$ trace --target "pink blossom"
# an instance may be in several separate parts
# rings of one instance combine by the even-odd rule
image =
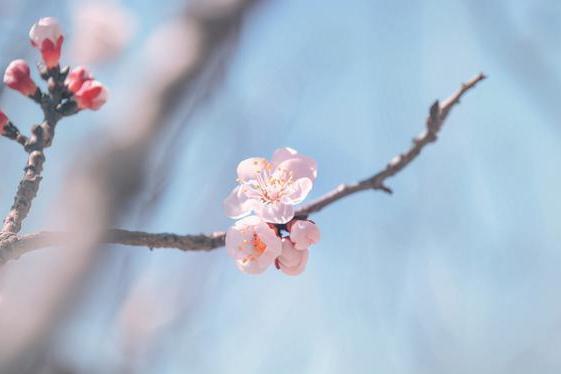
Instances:
[[[9,120],[7,116],[6,116],[4,112],[0,111],[0,135],[4,135],[6,131],[6,126],[9,122]]]
[[[97,110],[106,102],[108,94],[108,90],[99,82],[94,80],[88,80],[83,83],[78,91],[74,93],[74,98],[78,105],[78,108],[82,109],[86,109]]]
[[[88,70],[87,68],[80,66],[71,70],[66,79],[65,84],[70,92],[75,93],[81,88],[84,82],[95,79]]]
[[[291,241],[293,242],[296,249],[302,250],[306,249],[310,246],[317,243],[320,239],[320,232],[318,226],[314,223],[310,221],[306,220],[297,220],[290,223],[289,228]]]
[[[317,175],[316,162],[311,158],[300,155],[294,150],[290,148],[283,148],[275,150],[271,161],[261,158],[251,158],[241,161],[237,168],[238,180],[239,184],[224,201],[225,214],[232,218],[240,218],[253,211],[265,221],[280,224],[289,222],[294,216],[294,205],[303,201],[310,191]]]
[[[31,78],[30,75],[30,69],[27,63],[23,59],[19,59],[11,62],[8,66],[5,72],[4,77],[4,83],[9,87],[20,92],[21,93],[26,96],[30,96],[34,94],[37,90],[37,86]]]
[[[309,256],[309,252],[307,248],[302,250],[296,249],[291,241],[286,238],[282,240],[282,252],[276,261],[277,267],[284,273],[292,276],[301,274],[305,269]]]
[[[55,18],[49,17],[40,19],[36,24],[34,24],[31,29],[29,35],[32,45],[36,48],[40,50],[44,62],[48,69],[55,67],[59,64],[62,46],[64,38],[62,34],[60,26]]]
[[[277,235],[276,231],[260,218],[256,216],[250,216],[237,221],[234,226],[227,231],[225,241],[228,254],[236,261],[236,264],[240,271],[250,274],[258,274],[264,272],[275,260],[281,254],[282,246],[281,240]]]
[[[73,22],[71,52],[73,59],[81,61],[89,64],[106,62],[119,56],[130,42],[138,28],[138,20],[130,7],[125,5],[123,1],[103,0],[82,0],[68,3],[72,6],[71,18]]]

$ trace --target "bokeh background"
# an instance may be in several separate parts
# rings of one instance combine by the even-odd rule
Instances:
[[[64,249],[52,248],[30,253],[0,268],[0,366],[4,372],[69,373],[555,373],[561,372],[561,198],[561,106],[558,101],[561,88],[561,3],[555,0],[345,1],[305,0],[264,0],[245,4],[241,21],[189,88],[179,92],[143,162],[146,172],[142,186],[119,216],[118,227],[158,232],[194,233],[224,230],[232,222],[223,215],[222,200],[234,185],[236,163],[245,157],[270,155],[277,147],[290,146],[318,160],[319,176],[311,197],[317,198],[337,185],[370,176],[410,144],[411,138],[422,131],[429,104],[449,96],[462,82],[483,70],[490,78],[468,94],[452,112],[437,143],[427,148],[414,163],[388,183],[395,193],[365,192],[336,203],[313,217],[322,229],[322,241],[312,249],[306,273],[290,278],[272,269],[260,277],[241,274],[223,249],[201,253],[101,245],[80,269],[79,284],[59,299],[48,329],[35,330],[31,321],[48,312],[49,295],[59,291],[51,279],[73,267]],[[111,90],[111,99],[102,111],[83,113],[60,123],[54,148],[48,150],[45,177],[23,232],[58,228],[65,182],[81,164],[78,155],[98,152],[110,139],[134,136],[134,118],[144,115],[136,97],[152,95],[152,84],[194,53],[190,38],[172,30],[198,5],[228,13],[237,0],[190,1],[172,0],[72,1],[0,0],[0,61],[3,69],[13,58],[39,59],[27,42],[28,27],[41,16],[57,16],[65,31],[64,63],[89,65]],[[26,158],[15,143],[0,141],[0,205],[7,213]],[[39,109],[13,91],[1,91],[0,105],[23,130],[41,119]]]

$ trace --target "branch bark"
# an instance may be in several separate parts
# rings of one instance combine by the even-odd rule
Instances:
[[[372,176],[357,183],[351,184],[342,184],[317,200],[299,209],[296,213],[296,218],[306,218],[310,215],[318,212],[337,201],[355,193],[368,190],[379,190],[392,194],[392,190],[385,185],[386,180],[394,176],[410,164],[428,144],[435,142],[452,108],[459,103],[464,94],[473,88],[486,77],[482,72],[464,84],[453,94],[447,99],[442,102],[436,101],[430,108],[425,130],[419,135],[413,139],[413,144],[407,151],[396,156],[389,162],[385,168]],[[216,232],[209,235],[181,235],[169,233],[152,233],[113,229],[107,231],[102,239],[102,243],[146,247],[151,249],[162,248],[168,248],[186,251],[207,251],[223,247],[225,242],[225,232]],[[57,232],[41,232],[20,237],[14,237],[9,240],[0,241],[0,261],[4,262],[13,258],[17,258],[27,252],[46,247],[61,245],[68,241],[69,234]]]
[[[41,279],[41,273],[49,273],[47,286],[42,292],[41,300],[34,302],[36,313],[31,313],[26,320],[25,334],[17,345],[11,339],[7,362],[0,361],[0,372],[36,372],[44,369],[44,358],[50,354],[50,344],[68,321],[83,295],[88,292],[90,282],[99,265],[110,253],[99,251],[99,244],[112,237],[102,228],[114,226],[125,213],[127,205],[135,199],[145,180],[146,162],[162,133],[168,129],[178,106],[183,105],[183,97],[192,94],[198,81],[208,72],[214,61],[223,57],[221,51],[229,46],[239,32],[244,19],[260,1],[256,0],[237,0],[225,2],[189,2],[187,11],[175,18],[168,31],[179,40],[177,53],[169,48],[169,43],[155,43],[152,55],[161,57],[147,63],[140,62],[137,76],[141,78],[136,90],[130,88],[130,109],[119,115],[120,134],[107,134],[106,141],[75,162],[78,167],[73,168],[63,187],[64,199],[53,213],[63,218],[66,234],[51,233],[22,237],[15,234],[0,239],[0,263],[58,240],[62,245],[59,252],[50,257],[50,264],[65,267],[62,271],[54,273],[37,269],[36,279]],[[141,235],[128,243],[138,245]],[[27,325],[29,319],[36,323]]]
[[[64,86],[63,82],[68,72],[67,68],[62,74],[58,66],[53,69],[44,71],[44,78],[49,81],[49,94],[44,94],[38,89],[31,98],[43,108],[44,120],[40,125],[33,125],[30,138],[25,137],[18,133],[14,139],[20,143],[28,154],[28,160],[24,170],[24,174],[18,186],[13,205],[4,220],[2,229],[0,233],[0,238],[17,234],[21,229],[22,223],[29,213],[33,200],[37,195],[42,177],[43,165],[45,161],[44,149],[51,146],[54,137],[56,125],[63,116],[57,109],[63,97],[64,91]]]
[[[420,135],[413,139],[413,146],[405,152],[394,157],[383,170],[364,180],[354,184],[343,184],[323,196],[314,202],[299,209],[295,215],[299,218],[305,218],[312,214],[341,199],[358,192],[372,189],[392,193],[391,189],[385,185],[385,181],[398,173],[411,163],[420,153],[425,146],[436,141],[439,133],[452,107],[459,103],[464,94],[487,77],[481,73],[462,85],[460,89],[440,104],[437,100],[430,108],[429,115],[426,121],[426,128]],[[180,235],[169,233],[152,233],[114,229],[108,230],[103,240],[104,243],[147,247],[151,249],[158,248],[166,248],[179,249],[185,251],[207,251],[224,246],[225,233],[219,232],[208,235]],[[29,251],[46,247],[60,245],[64,243],[68,235],[64,233],[50,232],[41,232],[28,235],[0,244],[0,259],[5,261],[11,258],[16,258]]]
[[[473,88],[480,82],[486,78],[484,74],[480,73],[465,83],[452,95],[441,103],[437,101],[430,107],[425,130],[413,139],[413,145],[407,151],[396,156],[389,162],[385,168],[374,175],[357,183],[351,184],[342,184],[316,201],[309,204],[298,210],[297,216],[306,217],[313,213],[318,212],[327,206],[345,197],[358,192],[372,189],[379,190],[391,194],[392,190],[385,185],[385,181],[398,173],[411,163],[420,153],[425,146],[436,141],[439,133],[450,111],[455,105],[460,103],[460,100],[465,93]]]
[[[112,229],[107,231],[101,242],[108,244],[116,244],[147,247],[151,249],[166,248],[171,248],[186,251],[207,251],[224,246],[225,232],[218,232],[207,235],[203,234],[197,235],[181,235],[170,233],[150,233],[139,231],[133,231],[118,229]],[[72,236],[67,233],[61,232],[52,232],[45,231],[23,236],[18,239],[14,239],[10,244],[12,255],[19,257],[23,254],[32,250],[66,244]]]

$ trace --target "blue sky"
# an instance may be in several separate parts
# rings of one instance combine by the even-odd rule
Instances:
[[[358,1],[289,0],[264,3],[247,19],[237,51],[218,90],[194,114],[182,136],[174,173],[160,207],[150,212],[140,228],[133,213],[123,227],[189,233],[222,230],[232,223],[222,213],[222,200],[234,185],[236,164],[246,156],[269,156],[277,147],[290,146],[318,160],[319,176],[311,197],[316,198],[342,182],[351,182],[371,175],[410,144],[410,139],[422,131],[428,108],[435,99],[448,97],[462,82],[483,70],[490,78],[470,93],[451,114],[437,143],[427,148],[409,168],[388,182],[395,194],[367,192],[347,198],[313,217],[322,230],[322,241],[312,249],[307,271],[297,278],[287,277],[273,269],[258,278],[239,273],[224,250],[198,254],[116,247],[64,332],[60,334],[55,354],[85,370],[112,372],[131,356],[137,372],[194,373],[557,373],[560,368],[561,303],[558,296],[561,260],[560,179],[561,150],[558,105],[554,96],[561,71],[561,51],[558,42],[561,7],[554,1]],[[74,153],[87,135],[101,136],[120,108],[110,103],[104,112],[72,118],[58,131],[56,147],[49,151],[46,177],[26,231],[45,227],[49,204]],[[140,289],[158,306],[154,312],[155,340],[141,355],[126,356],[118,313],[124,294]],[[139,45],[153,27],[170,16],[179,2],[171,2],[125,1],[142,23],[133,45]],[[101,76],[118,98],[126,93],[139,52],[132,46],[122,61],[98,68]],[[0,203],[7,208],[24,156],[19,154],[6,168],[0,190]],[[29,104],[12,93],[4,93],[0,103],[24,123],[30,121]],[[0,158],[12,157],[17,148],[5,141],[0,144]],[[64,6],[53,10],[63,20],[69,19]]]

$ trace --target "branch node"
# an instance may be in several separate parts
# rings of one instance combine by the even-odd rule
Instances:
[[[393,191],[388,187],[383,184],[382,184],[377,188],[388,194],[393,194]]]

